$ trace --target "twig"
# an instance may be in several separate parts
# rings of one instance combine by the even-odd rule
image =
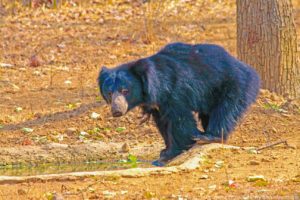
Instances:
[[[143,124],[144,123],[149,120],[150,120],[151,115],[149,114],[145,114],[147,115],[142,116],[142,118],[140,122],[139,121],[139,125]]]
[[[228,184],[229,182],[229,177],[227,169],[227,165],[226,167],[227,161],[227,160],[225,156],[224,149],[224,142],[223,127],[222,129],[222,133],[221,137],[222,143],[222,156],[224,160],[225,161],[226,159],[226,163],[224,162],[224,169],[227,180]]]
[[[160,8],[164,7],[162,5],[163,0],[160,0],[158,4],[158,8],[156,9],[155,18],[153,22],[153,25],[157,25],[158,18],[160,9]]]
[[[267,144],[270,144],[270,140],[269,135],[266,134],[265,130],[266,124],[267,126],[268,118],[265,122],[264,127],[263,125],[262,131],[267,140]]]
[[[281,140],[279,141],[278,141],[274,143],[263,146],[256,149],[257,151],[260,150],[270,147],[274,146],[278,144],[285,143],[287,147],[288,146],[289,146],[286,140]]]
[[[143,12],[144,20],[144,26],[147,40],[149,41],[149,31],[147,25],[148,27],[148,22],[146,14],[146,10],[143,5],[143,1],[141,0],[140,1],[141,7]]]
[[[282,111],[281,109],[279,110],[275,109],[267,100],[266,98],[263,98],[263,100],[270,108],[276,112],[280,113],[281,114],[300,114],[300,113],[294,112]]]

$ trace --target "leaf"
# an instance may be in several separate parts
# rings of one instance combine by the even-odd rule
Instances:
[[[257,182],[253,185],[259,187],[267,186],[268,184],[268,182],[264,180],[260,180],[256,181]]]
[[[103,191],[102,194],[104,195],[111,196],[112,197],[116,195],[116,192],[112,192],[105,190],[107,191]]]
[[[291,181],[295,182],[300,183],[300,177],[296,177],[291,179],[293,180]]]
[[[81,131],[80,134],[82,136],[89,135],[87,132]]]
[[[142,195],[148,199],[155,197],[156,197],[156,194],[154,192],[150,192],[148,191],[146,192]]]
[[[29,133],[33,132],[33,129],[27,128],[22,128],[21,130],[27,133]]]
[[[260,180],[265,181],[265,179],[263,175],[257,175],[253,176],[250,176],[245,179],[249,182],[254,182]]]
[[[233,188],[237,188],[238,186],[239,185],[235,182],[231,180],[228,181],[230,187]]]
[[[256,150],[250,150],[249,149],[248,154],[258,154],[258,151]]]
[[[18,112],[22,111],[22,108],[20,107],[18,107],[14,109],[14,112]]]
[[[12,83],[8,83],[9,85],[16,89],[20,89],[18,86]]]
[[[131,154],[129,154],[128,159],[133,162],[137,162],[137,158]]]
[[[279,109],[278,105],[274,104],[266,104],[262,106],[268,108],[274,108],[272,109],[278,110]]]
[[[131,162],[126,160],[120,160],[119,163],[122,164],[131,164]]]
[[[137,163],[133,163],[130,167],[131,168],[137,168]]]
[[[212,186],[207,187],[212,190],[215,190],[216,189],[216,185],[212,185]]]
[[[67,80],[63,83],[68,84],[70,84],[73,83],[69,80]]]
[[[100,114],[94,112],[91,114],[91,118],[95,119],[101,116],[100,115]]]
[[[124,127],[118,127],[116,130],[116,132],[120,132],[119,133],[127,129]]]
[[[86,139],[82,141],[84,142],[82,143],[91,143],[93,141],[91,140]]]
[[[30,140],[26,140],[28,141],[24,141],[23,140],[22,145],[33,145],[34,143],[34,141]]]
[[[54,105],[58,105],[63,103],[58,101],[57,102],[53,102]]]
[[[224,163],[224,161],[218,161],[215,163],[215,167],[218,168],[222,167]]]
[[[76,108],[77,106],[73,104],[68,104],[67,108],[72,109],[72,108]]]
[[[100,132],[104,130],[101,128],[96,127],[92,130],[95,132]]]
[[[44,197],[49,200],[51,200],[53,198],[53,194],[49,192],[47,192],[43,194],[43,198]]]
[[[3,129],[3,127],[4,126],[0,125],[0,129]]]
[[[0,66],[3,67],[12,67],[14,65],[4,63],[0,63]]]
[[[63,141],[63,135],[56,135],[55,137],[59,142]]]
[[[201,176],[200,179],[207,179],[208,177],[208,175],[205,175],[205,174]]]
[[[8,169],[12,169],[14,167],[11,165],[5,165],[5,168]]]
[[[262,190],[258,190],[257,193],[259,194],[270,191],[271,190],[267,190],[263,189]]]

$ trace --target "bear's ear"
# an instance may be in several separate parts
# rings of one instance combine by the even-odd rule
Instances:
[[[156,69],[155,63],[153,62],[149,59],[140,59],[130,65],[129,70],[137,79],[139,79],[142,85],[143,91],[151,100],[151,101],[155,102],[158,97],[160,92],[158,90],[161,84],[161,82],[158,75],[159,75]]]
[[[98,77],[98,82],[101,94],[102,92],[102,88],[105,80],[109,75],[110,69],[109,69],[104,66],[103,66]]]
[[[138,61],[131,63],[129,67],[129,71],[133,74],[137,76],[139,78],[141,78],[147,75],[148,67],[146,63],[142,60],[138,60]]]

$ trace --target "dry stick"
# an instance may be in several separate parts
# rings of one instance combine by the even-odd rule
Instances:
[[[147,40],[149,40],[149,33],[148,28],[147,25],[148,27],[148,22],[146,14],[146,10],[143,5],[143,1],[141,0],[140,1],[140,3],[142,8],[144,19],[144,26]]]
[[[224,144],[223,140],[224,142],[223,137],[223,127],[222,130],[222,136],[221,134],[222,139],[221,137],[222,143],[222,147],[223,159],[225,160],[224,148]],[[224,163],[224,167],[225,173],[227,180],[228,184],[229,182],[229,178],[227,168],[225,162]]]
[[[16,4],[15,6],[15,0],[12,0],[12,15],[15,15],[15,8]]]
[[[275,146],[275,145],[283,143],[287,145],[285,146],[289,146],[287,142],[287,140],[280,140],[282,141],[278,141],[274,143],[263,146],[256,149],[257,151],[260,150],[270,147]]]
[[[158,4],[158,7],[155,14],[155,18],[153,24],[153,25],[157,25],[158,18],[160,9],[162,6],[162,4],[163,0],[160,0]]]

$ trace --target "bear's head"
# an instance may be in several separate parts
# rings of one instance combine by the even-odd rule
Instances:
[[[110,69],[103,67],[98,78],[98,81],[101,94],[107,103],[111,105],[111,112],[114,117],[118,117],[126,114],[129,110],[142,103],[143,99],[142,84],[140,79],[126,67],[121,66],[116,68]]]

